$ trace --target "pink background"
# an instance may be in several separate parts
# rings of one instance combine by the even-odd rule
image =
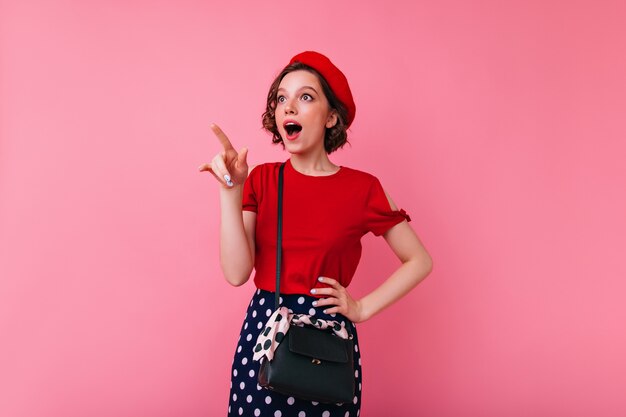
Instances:
[[[264,2],[16,0],[0,2],[0,415],[8,417],[219,416],[226,414],[230,365],[243,315],[254,286],[230,287],[221,276],[218,260],[218,189],[211,176],[196,170],[220,149],[208,126],[219,122],[237,147],[249,146],[251,164],[287,158],[259,128],[268,84],[293,54],[310,48],[328,54],[349,77],[358,107],[349,147],[333,156],[334,162],[375,173],[396,202],[413,216],[412,225],[435,260],[434,272],[405,299],[360,327],[364,369],[363,416],[626,416],[626,318],[625,213],[626,10],[623,1],[363,1]],[[368,234],[352,291],[356,297],[373,289],[399,265],[384,241]]]

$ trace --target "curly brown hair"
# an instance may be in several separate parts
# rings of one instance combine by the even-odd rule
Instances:
[[[311,67],[300,62],[296,62],[285,67],[272,83],[268,92],[266,109],[262,116],[262,127],[273,135],[272,140],[274,144],[280,143],[284,150],[285,146],[276,124],[275,112],[277,101],[277,92],[281,81],[288,73],[299,70],[306,70],[316,75],[322,87],[323,92],[329,103],[330,108],[336,112],[337,116],[337,122],[332,128],[326,128],[324,143],[326,153],[330,154],[336,150],[341,148],[348,142],[347,137],[347,128],[348,112],[346,107],[339,101],[322,75]]]

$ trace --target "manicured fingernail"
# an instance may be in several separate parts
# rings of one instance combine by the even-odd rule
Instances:
[[[313,306],[317,306],[318,302],[317,301],[313,301],[312,304]]]
[[[316,293],[316,289],[311,289],[310,292],[314,294]]]
[[[231,182],[231,179],[229,175],[227,173],[226,175],[225,173],[224,178],[226,182]]]
[[[326,314],[328,310],[323,310],[323,313]]]
[[[318,280],[321,282],[323,282],[323,277],[318,277]]]

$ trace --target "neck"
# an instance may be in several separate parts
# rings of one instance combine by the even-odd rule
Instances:
[[[325,151],[323,151],[316,154],[292,154],[290,158],[291,164],[297,171],[306,175],[327,175],[335,173],[339,168],[339,166],[335,165],[329,158]]]

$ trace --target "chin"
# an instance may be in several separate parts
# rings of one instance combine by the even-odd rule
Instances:
[[[291,154],[301,154],[305,151],[299,146],[290,146],[291,144],[287,142],[285,145],[285,150]]]

